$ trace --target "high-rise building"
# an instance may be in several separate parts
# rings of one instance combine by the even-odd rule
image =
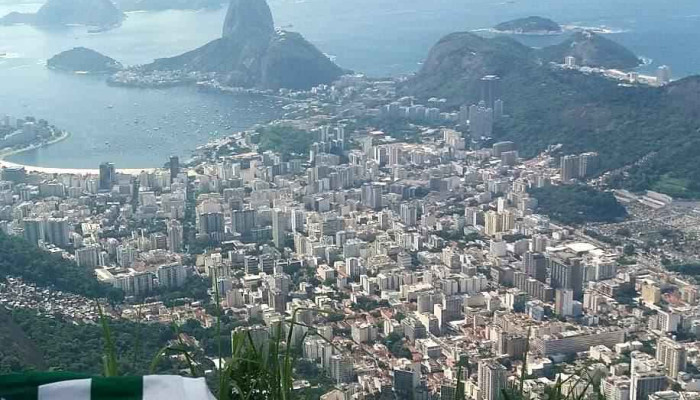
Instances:
[[[100,164],[99,169],[99,190],[103,190],[108,191],[112,189],[112,187],[116,181],[116,173],[114,163],[104,163]]]
[[[153,288],[153,273],[146,271],[133,273],[134,291],[134,295],[139,296],[143,296],[148,294],[152,292]]]
[[[664,366],[654,359],[645,354],[641,354],[637,355],[633,354],[631,362],[630,395],[630,400],[646,400],[651,394],[665,389],[668,383],[666,375],[667,372]]]
[[[493,236],[498,233],[503,232],[503,220],[502,215],[494,211],[488,211],[485,216],[485,228],[484,232],[486,235]]]
[[[568,182],[580,176],[580,160],[579,156],[573,155],[562,156],[560,162],[560,174],[562,182]]]
[[[99,266],[99,262],[100,246],[96,244],[92,244],[78,249],[75,252],[75,260],[78,265],[82,267],[89,268],[95,268]]]
[[[272,209],[272,239],[275,246],[280,249],[284,247],[285,243],[285,233],[287,225],[287,213],[280,209]]]
[[[39,218],[23,218],[23,231],[24,239],[31,243],[32,245],[36,246],[40,240],[45,240],[45,232],[44,227],[45,223],[43,219]]]
[[[244,236],[248,235],[256,226],[257,216],[257,211],[253,209],[248,209],[246,210],[239,210],[233,211],[232,216],[232,230]]]
[[[178,263],[174,263],[176,264],[171,264],[159,266],[156,274],[158,279],[159,285],[164,287],[171,288],[175,288],[180,287],[185,284],[186,278],[186,272],[185,267]]]
[[[558,316],[564,317],[573,315],[573,289],[557,289],[555,292],[555,310]]]
[[[421,377],[420,364],[407,360],[402,360],[401,364],[393,369],[393,388],[395,393],[399,399],[409,399],[414,397],[416,390],[420,385]]]
[[[59,247],[64,247],[68,246],[70,242],[69,237],[69,223],[67,218],[49,218],[46,222],[46,227],[45,231],[46,241]]]
[[[671,378],[676,379],[679,372],[685,371],[687,360],[687,351],[684,345],[677,342],[669,338],[662,338],[657,341],[656,359],[666,367],[668,374]]]
[[[402,203],[400,209],[401,219],[402,223],[408,226],[415,226],[417,223],[417,208],[415,204],[411,203]]]
[[[497,120],[503,117],[504,115],[504,103],[501,99],[497,99],[494,103],[493,114],[494,112],[494,118]]]
[[[480,390],[480,400],[500,400],[502,396],[502,390],[506,387],[507,377],[507,369],[495,360],[483,360],[479,362],[478,369],[478,386]]]
[[[484,101],[487,107],[493,109],[495,101],[501,98],[501,86],[500,77],[493,75],[488,75],[483,77],[480,81],[481,89],[481,100]]]
[[[184,232],[182,224],[176,220],[170,220],[167,224],[167,230],[168,234],[167,239],[167,249],[173,252],[178,252],[182,251],[183,245],[183,237]]]
[[[601,381],[601,393],[606,400],[630,400],[630,380],[628,377],[620,376],[611,376]]]
[[[576,58],[572,56],[567,56],[566,58],[565,56],[564,65],[568,68],[572,68],[576,67]]]
[[[492,135],[493,131],[494,113],[492,108],[487,106],[482,102],[477,105],[470,106],[469,111],[469,122],[470,132],[472,136],[477,138],[484,137],[488,137]]]
[[[380,210],[382,207],[382,186],[378,184],[372,183],[365,183],[362,187],[361,195],[361,199],[363,206],[371,208],[375,210]]]
[[[169,160],[170,180],[171,184],[172,183],[179,173],[180,169],[180,165],[179,158],[178,156],[171,156]]]
[[[661,300],[661,290],[659,286],[654,283],[650,282],[643,282],[641,286],[641,296],[642,300],[646,305],[650,306],[659,303]]]
[[[579,161],[578,178],[584,178],[589,176],[597,171],[599,166],[599,156],[597,152],[587,152],[579,155]]]
[[[150,246],[151,250],[164,250],[168,249],[168,236],[160,232],[156,232],[149,235],[150,242]]]
[[[224,219],[224,213],[217,211],[206,211],[198,214],[198,218],[197,225],[199,233],[208,235],[212,240],[221,241],[225,232]]]
[[[671,82],[672,73],[671,72],[671,68],[666,65],[662,65],[664,66],[660,66],[657,70],[656,77],[657,84],[658,86],[662,86],[667,84]]]
[[[568,253],[563,255],[552,255],[549,260],[551,285],[554,289],[572,289],[573,293],[574,299],[581,299],[583,294],[583,270],[582,259],[573,257],[568,257]]]
[[[334,355],[330,357],[330,372],[331,378],[335,380],[337,384],[340,384],[352,382],[354,379],[353,360],[352,357],[344,355]]]
[[[527,275],[541,282],[546,282],[547,270],[547,259],[544,254],[540,253],[526,252],[523,257],[523,261],[525,272]]]
[[[516,150],[516,146],[514,142],[510,141],[502,141],[493,144],[491,152],[493,157],[497,158],[501,158],[502,153]]]
[[[117,264],[124,268],[132,267],[131,266],[136,259],[137,254],[137,250],[130,245],[121,245],[117,247],[116,254]]]
[[[291,211],[291,230],[294,232],[298,232],[300,233],[304,231],[305,216],[304,210],[300,209],[295,209]]]

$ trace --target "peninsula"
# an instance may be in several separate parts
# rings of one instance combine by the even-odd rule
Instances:
[[[27,117],[20,119],[16,119],[6,116],[0,123],[0,159],[5,157],[56,143],[65,139],[69,136],[69,133],[49,124],[47,120],[31,117]]]

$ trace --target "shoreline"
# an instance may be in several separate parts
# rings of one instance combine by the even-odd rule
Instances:
[[[28,165],[11,162],[6,160],[7,157],[42,148],[58,143],[69,138],[71,134],[67,131],[63,131],[62,135],[49,141],[39,144],[35,144],[19,149],[0,152],[0,169],[5,168],[23,168],[28,172],[55,174],[92,175],[99,175],[99,169],[71,168],[44,167]],[[130,169],[126,169],[116,169],[117,172],[130,175],[138,175],[142,172],[153,172],[158,168],[150,168]]]
[[[19,149],[5,151],[0,153],[0,160],[4,160],[6,157],[15,155],[49,146],[60,142],[70,137],[70,133],[67,131],[62,131],[61,135],[46,142],[35,144],[30,145],[26,147]]]

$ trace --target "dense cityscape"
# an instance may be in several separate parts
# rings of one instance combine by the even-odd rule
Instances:
[[[93,274],[121,295],[100,301],[113,321],[212,328],[224,317],[239,324],[224,335],[247,332],[258,341],[273,338],[281,331],[286,345],[297,349],[295,391],[314,390],[324,400],[384,398],[415,399],[502,399],[508,391],[525,393],[528,399],[542,399],[554,387],[585,399],[650,400],[700,398],[699,313],[696,259],[700,212],[696,204],[649,190],[644,193],[608,189],[607,175],[600,175],[598,153],[563,154],[555,144],[532,159],[519,156],[519,143],[492,140],[493,126],[510,117],[500,94],[508,90],[494,74],[480,79],[480,101],[446,113],[443,99],[433,98],[425,104],[397,94],[398,80],[375,80],[348,74],[333,85],[320,85],[308,91],[281,90],[278,95],[290,100],[283,119],[201,145],[191,160],[161,160],[164,167],[133,173],[106,161],[95,171],[50,173],[9,165],[2,168],[0,186],[0,234],[22,240]],[[0,303],[8,310],[27,309],[76,324],[96,324],[100,316],[90,296],[12,276],[0,284]],[[219,358],[196,334],[185,334],[188,344],[203,352],[210,375]],[[30,132],[35,121],[6,118],[2,126]],[[662,86],[670,81],[670,70],[663,66],[651,84]],[[564,66],[573,70],[577,60],[567,57]]]

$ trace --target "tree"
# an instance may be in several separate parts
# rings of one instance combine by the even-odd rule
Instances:
[[[533,197],[537,198],[539,211],[562,223],[578,225],[588,222],[614,222],[627,216],[627,211],[615,198],[611,193],[599,191],[586,185],[560,185],[532,189],[530,192]]]

